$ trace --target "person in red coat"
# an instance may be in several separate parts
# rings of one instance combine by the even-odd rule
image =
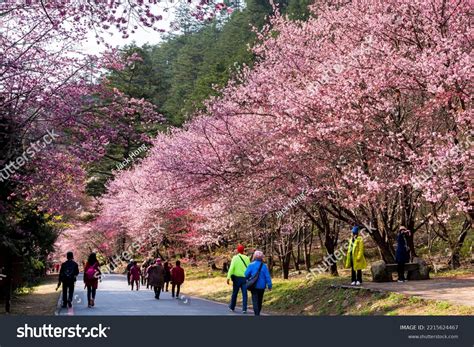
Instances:
[[[177,261],[176,262],[176,266],[171,269],[171,273],[172,293],[172,297],[175,297],[175,288],[176,290],[176,298],[179,299],[180,288],[183,283],[185,278],[185,274],[184,269],[179,265],[181,264],[179,260]]]
[[[97,260],[96,253],[91,253],[86,264],[84,268],[84,282],[87,289],[87,293],[88,307],[90,308],[94,306],[95,302],[96,291],[98,287],[98,282],[101,274],[100,269],[99,263]]]
[[[139,290],[140,276],[140,269],[138,266],[137,261],[134,261],[132,266],[130,269],[130,277],[131,289],[133,292],[134,286],[135,283],[136,285],[136,290]]]

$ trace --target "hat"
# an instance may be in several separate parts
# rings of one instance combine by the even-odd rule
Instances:
[[[242,254],[243,253],[245,249],[243,245],[239,244],[237,247],[237,252]]]
[[[359,225],[358,227],[357,225],[352,228],[352,233],[355,234],[359,233]]]
[[[157,258],[156,261],[157,264],[161,264],[161,259],[159,258]]]

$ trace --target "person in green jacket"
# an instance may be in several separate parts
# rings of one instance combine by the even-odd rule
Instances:
[[[351,285],[361,285],[362,281],[362,270],[366,268],[367,264],[364,254],[364,245],[362,237],[359,234],[359,226],[354,226],[352,229],[352,236],[349,242],[348,252],[347,253],[345,265],[346,268],[351,268]]]
[[[242,292],[242,313],[247,313],[247,292],[245,272],[251,260],[244,253],[244,246],[239,244],[237,248],[237,254],[233,257],[228,271],[227,278],[227,284],[230,284],[231,279],[233,283],[233,290],[229,307],[230,311],[234,311],[237,301],[237,297],[240,289]]]

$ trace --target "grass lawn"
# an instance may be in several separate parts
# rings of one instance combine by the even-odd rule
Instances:
[[[348,284],[348,277],[344,272],[342,277],[334,277],[323,275],[308,280],[303,277],[295,277],[288,280],[274,279],[274,286],[272,291],[266,291],[264,299],[264,312],[281,315],[474,315],[474,307],[458,306],[447,302],[422,299],[395,293],[380,293],[362,289],[358,290],[334,288],[330,285]],[[226,279],[220,273],[213,273],[211,278],[195,271],[188,279],[183,286],[183,294],[200,297],[226,303],[230,302],[231,286],[226,284]]]
[[[453,270],[449,269],[444,270],[436,272],[432,271],[431,273],[430,271],[430,277],[433,278],[444,278],[457,277],[461,278],[464,276],[468,275],[472,275],[474,272],[474,267],[470,266],[472,267],[466,268],[461,268]]]
[[[58,302],[59,292],[55,291],[57,283],[57,275],[49,275],[43,279],[36,286],[23,288],[15,293],[12,301],[11,310],[11,315],[42,315],[46,316],[54,314]],[[2,304],[0,314],[4,314],[4,308]]]

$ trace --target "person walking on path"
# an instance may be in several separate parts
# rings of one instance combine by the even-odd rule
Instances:
[[[89,308],[93,307],[95,304],[96,291],[98,287],[98,282],[101,274],[100,269],[99,263],[97,260],[96,252],[95,254],[94,252],[90,254],[88,259],[84,268],[84,278],[85,288],[87,288],[87,299]]]
[[[410,254],[406,237],[410,235],[410,232],[403,226],[401,226],[398,233],[397,238],[397,242],[396,257],[398,277],[398,282],[401,283],[406,281],[404,273],[405,265],[409,260]]]
[[[155,263],[148,267],[147,271],[148,279],[148,284],[153,288],[155,295],[155,299],[159,300],[161,291],[164,281],[164,269],[161,263],[161,259],[157,258]]]
[[[253,262],[249,264],[245,271],[244,275],[247,281],[249,290],[251,291],[252,297],[252,303],[255,316],[259,316],[262,309],[264,293],[266,288],[271,291],[272,289],[272,282],[270,274],[267,265],[263,262],[264,256],[263,252],[256,250],[253,256]]]
[[[233,256],[227,275],[227,284],[230,284],[230,280],[232,280],[233,289],[229,309],[234,312],[236,305],[237,301],[237,297],[240,289],[242,292],[242,312],[246,314],[247,308],[247,302],[248,300],[246,283],[245,272],[247,268],[250,263],[250,259],[244,253],[244,246],[239,244],[237,248],[237,254]]]
[[[130,271],[132,267],[134,264],[134,260],[132,259],[130,259],[128,264],[127,265],[126,269],[127,273],[127,279],[128,285],[131,285],[131,281],[130,279],[131,275]]]
[[[169,284],[169,283],[171,280],[171,266],[167,260],[164,264],[164,284],[162,290],[168,292]]]
[[[354,226],[352,229],[352,236],[349,241],[349,245],[348,250],[346,257],[345,268],[351,268],[351,285],[359,286],[362,282],[362,270],[366,268],[367,264],[364,254],[364,245],[362,237],[359,234],[359,226]]]
[[[176,293],[176,298],[179,299],[180,289],[181,286],[184,282],[185,278],[185,274],[184,270],[181,266],[181,263],[178,259],[176,262],[176,266],[171,269],[171,273],[172,293],[172,297],[174,298]],[[176,288],[176,292],[175,294],[175,290]]]
[[[144,261],[141,266],[141,285],[144,286],[146,284],[147,280],[147,275],[146,271],[148,267],[148,261]]]
[[[149,267],[156,261],[152,259],[148,259],[143,265],[143,276],[145,279],[146,285],[146,289],[150,289],[150,286],[148,278],[148,272],[147,272]],[[153,289],[152,287],[151,289]]]
[[[134,288],[134,284],[136,284],[136,288],[137,292],[139,290],[140,278],[140,269],[136,261],[134,261],[134,263],[130,270],[130,277],[131,289],[133,292]]]
[[[72,308],[72,303],[76,279],[79,272],[78,264],[73,260],[73,252],[67,252],[66,256],[67,260],[61,264],[60,271],[59,269],[58,284],[56,291],[62,285],[62,307],[65,308],[67,307]]]

